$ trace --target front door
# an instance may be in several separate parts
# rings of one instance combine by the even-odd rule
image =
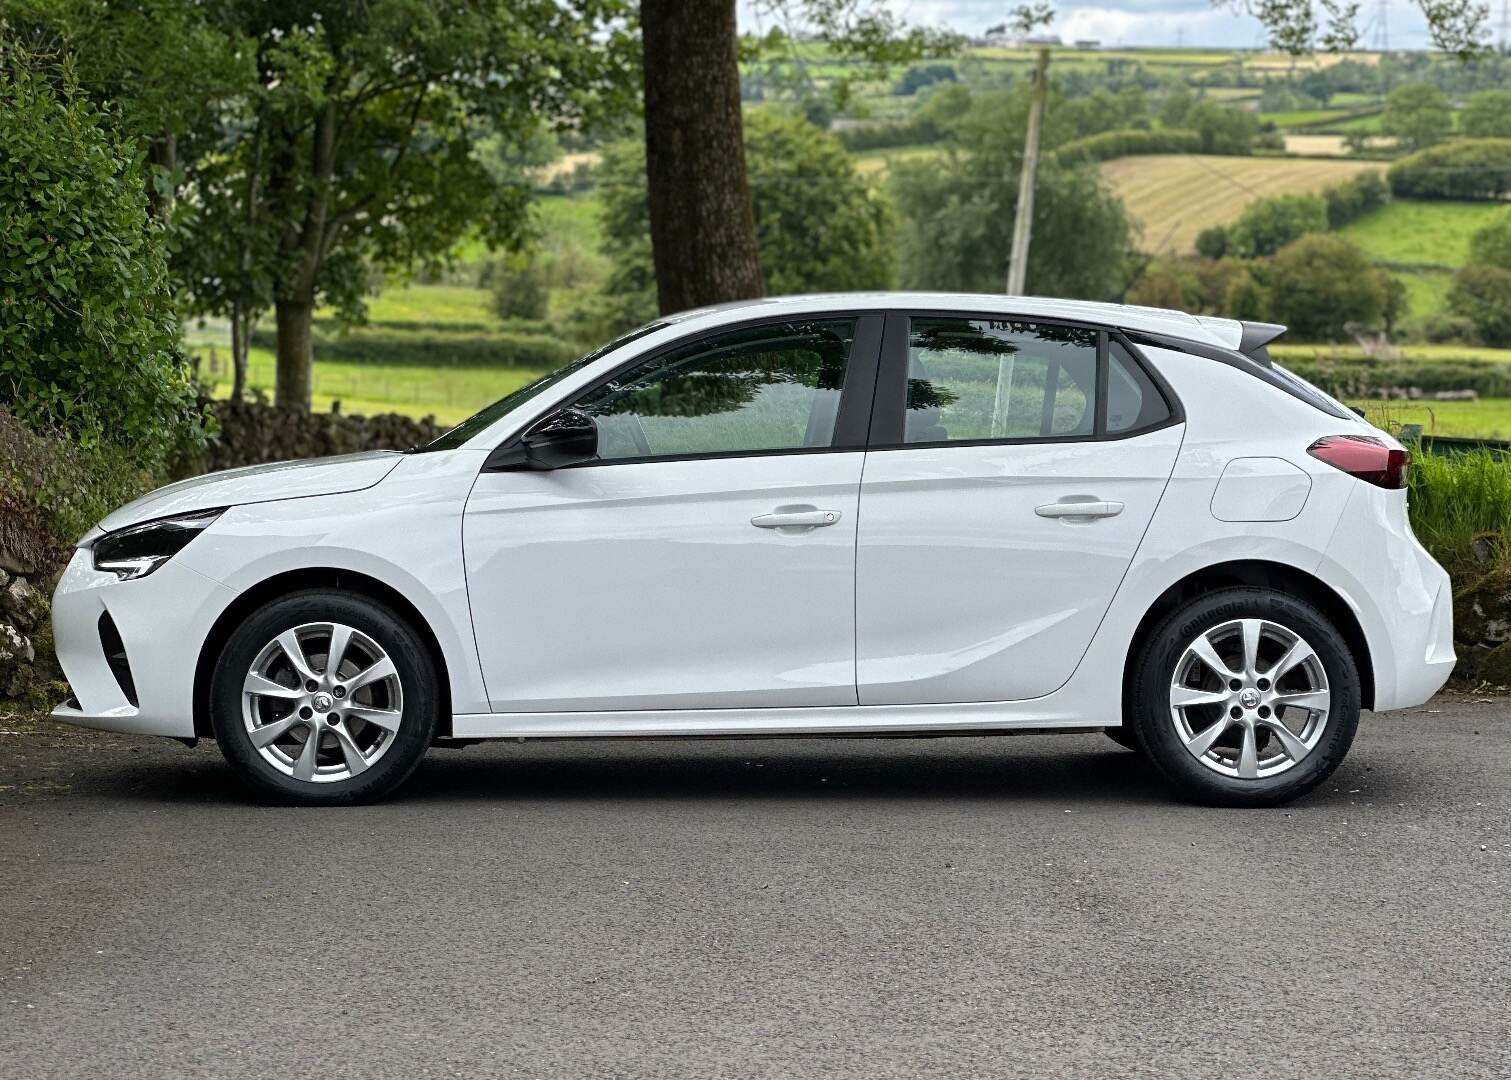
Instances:
[[[504,713],[855,705],[854,557],[865,425],[874,378],[881,317],[848,315],[748,325],[666,348],[614,374],[574,401],[598,426],[599,458],[587,464],[544,472],[491,472],[480,476],[465,510],[464,545],[471,609],[491,707]]]
[[[1184,430],[1174,407],[1117,337],[1089,328],[979,318],[931,316],[889,318],[873,436],[862,488],[857,563],[857,665],[859,702],[864,705],[1020,700],[1048,694],[1068,680],[1091,640],[1139,545],[1173,468]]]

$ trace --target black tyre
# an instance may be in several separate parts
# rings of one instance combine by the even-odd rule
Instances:
[[[1149,758],[1172,783],[1194,800],[1224,806],[1270,806],[1285,803],[1313,789],[1331,774],[1348,751],[1356,732],[1360,705],[1359,678],[1351,652],[1338,630],[1312,604],[1267,588],[1230,588],[1190,600],[1164,619],[1148,638],[1135,665],[1131,721]]]
[[[316,805],[367,802],[388,794],[410,776],[433,739],[438,717],[437,673],[423,642],[410,623],[384,605],[363,596],[335,590],[310,590],[280,598],[255,611],[229,638],[218,661],[211,685],[212,724],[218,745],[238,773],[264,795],[281,802]]]
[[[1104,728],[1103,733],[1111,740],[1126,749],[1139,753],[1143,753],[1143,749],[1139,744],[1131,727],[1125,724],[1124,726],[1115,728]]]

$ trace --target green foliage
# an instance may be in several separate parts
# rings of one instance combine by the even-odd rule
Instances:
[[[1511,192],[1511,137],[1460,140],[1419,152],[1393,164],[1387,173],[1392,192],[1396,197],[1481,200],[1498,199]]]
[[[1474,390],[1481,398],[1511,398],[1511,362],[1472,355],[1437,357],[1414,355],[1393,358],[1373,357],[1340,350],[1336,352],[1323,351],[1312,355],[1287,354],[1278,358],[1285,367],[1337,397],[1348,399],[1399,397],[1408,389],[1430,394],[1440,391]]]
[[[1382,174],[1374,170],[1361,173],[1349,180],[1327,188],[1321,193],[1325,203],[1327,226],[1332,229],[1338,229],[1364,214],[1383,206],[1389,200],[1389,188]]]
[[[1217,225],[1202,229],[1197,235],[1194,242],[1195,249],[1201,256],[1211,259],[1220,259],[1226,255],[1228,247],[1228,235],[1225,226]]]
[[[1200,139],[1200,153],[1247,155],[1259,128],[1259,121],[1253,113],[1225,106],[1209,98],[1197,96],[1182,85],[1166,99],[1160,118],[1163,128],[1196,131]]]
[[[1242,257],[1261,257],[1273,254],[1305,234],[1324,231],[1328,228],[1326,204],[1322,196],[1305,194],[1288,194],[1259,199],[1249,204],[1227,231],[1228,251]]]
[[[1497,267],[1511,272],[1511,210],[1499,212],[1491,222],[1474,233],[1470,241],[1469,263]]]
[[[514,329],[481,329],[458,327],[384,325],[351,327],[338,322],[317,320],[313,333],[313,349],[316,360],[384,366],[477,367],[521,367],[554,369],[574,358],[578,350],[542,324],[516,323]],[[271,330],[259,330],[251,336],[253,346],[271,348],[275,338]]]
[[[1317,232],[1294,241],[1280,251],[1267,268],[1269,307],[1275,321],[1285,323],[1294,337],[1305,340],[1339,340],[1352,328],[1371,329],[1382,325],[1391,297],[1386,285],[1386,275],[1372,265],[1360,250],[1338,236]]]
[[[1470,264],[1461,269],[1456,275],[1448,296],[1449,305],[1453,311],[1469,319],[1474,325],[1485,344],[1493,346],[1511,346],[1511,270],[1499,266]]]
[[[1489,544],[1494,561],[1511,559],[1511,463],[1504,454],[1483,450],[1451,455],[1414,454],[1408,473],[1408,501],[1413,532],[1434,557],[1455,575],[1468,571],[1482,573],[1484,568],[1474,549],[1477,541]]]
[[[1496,89],[1479,91],[1470,96],[1461,114],[1461,129],[1464,134],[1473,137],[1511,137],[1511,90]]]
[[[1441,90],[1428,83],[1409,83],[1396,87],[1389,95],[1381,123],[1382,132],[1396,138],[1401,146],[1409,150],[1419,150],[1442,141],[1452,130],[1452,106]]]
[[[489,276],[493,311],[501,319],[542,319],[546,318],[549,295],[549,279],[547,269],[542,262],[519,255],[501,257],[491,264]]]
[[[87,446],[109,440],[134,449],[148,462],[197,431],[188,375],[177,352],[177,329],[160,232],[148,222],[142,162],[134,148],[102,126],[100,113],[66,80],[61,93],[20,67],[21,55],[0,53],[0,248],[0,399],[35,428],[58,426]]]
[[[957,72],[951,64],[916,65],[909,68],[900,79],[894,92],[899,95],[910,96],[918,93],[921,89],[939,82],[956,82],[958,78]]]
[[[1121,157],[1148,154],[1197,153],[1204,152],[1202,134],[1193,130],[1171,130],[1117,129],[1071,140],[1058,146],[1054,152],[1061,165],[1073,165],[1098,162]]]
[[[775,109],[751,113],[745,120],[745,145],[762,266],[769,294],[885,289],[894,286],[896,273],[891,209],[884,196],[857,174],[840,141],[796,116]],[[645,188],[643,146],[637,141],[617,144],[606,149],[598,176],[603,198],[603,250],[612,265],[602,300],[581,306],[573,318],[600,331],[599,338],[653,318],[656,310]]]

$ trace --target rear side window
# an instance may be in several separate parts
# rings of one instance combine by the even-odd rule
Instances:
[[[1172,417],[1169,405],[1143,368],[1137,363],[1119,341],[1112,339],[1109,343],[1108,357],[1109,363],[1107,390],[1106,432],[1111,435],[1147,429],[1163,424]]]
[[[1012,321],[947,317],[919,317],[911,320],[904,440],[908,444],[1007,439],[1068,438],[1092,435],[1095,427],[1098,334],[1095,330]]]

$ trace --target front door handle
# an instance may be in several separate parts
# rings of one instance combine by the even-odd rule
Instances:
[[[780,507],[772,512],[751,517],[751,524],[759,528],[800,531],[833,525],[839,521],[842,515],[840,511],[824,510],[807,506],[800,507]]]
[[[1117,501],[1085,501],[1063,500],[1057,502],[1039,505],[1035,509],[1036,515],[1046,518],[1077,519],[1088,519],[1112,517],[1122,513],[1125,504]]]

